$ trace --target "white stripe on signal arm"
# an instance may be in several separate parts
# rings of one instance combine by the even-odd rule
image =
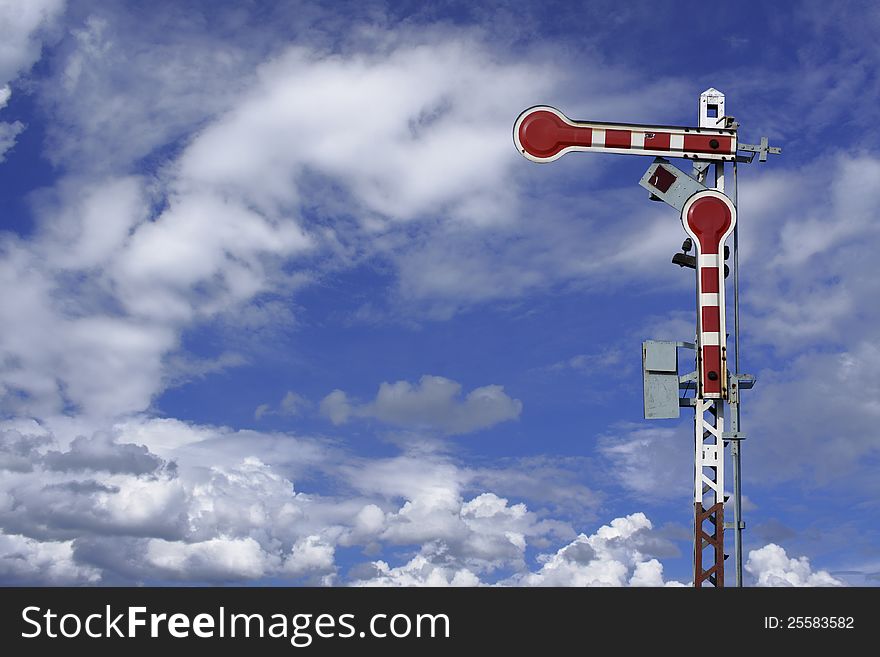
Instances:
[[[719,297],[718,293],[702,293],[701,295],[700,302],[702,307],[711,306],[719,306]]]
[[[684,146],[684,135],[680,134],[670,134],[670,145],[669,147],[671,151],[682,151]]]
[[[633,131],[631,134],[631,148],[636,149],[643,149],[645,144],[645,133],[641,132]]]
[[[592,129],[592,147],[605,147],[605,130],[601,129]]]
[[[718,268],[720,260],[718,254],[701,254],[699,257],[699,263],[701,267]]]
[[[712,331],[710,332],[703,332],[701,336],[701,344],[704,346],[718,346],[720,343],[720,333],[716,331]]]

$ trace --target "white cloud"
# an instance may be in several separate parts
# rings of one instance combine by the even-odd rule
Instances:
[[[34,543],[68,541],[72,562],[108,582],[171,581],[226,581],[274,576],[327,584],[336,580],[335,548],[361,546],[369,554],[390,545],[410,548],[449,565],[451,581],[459,571],[489,574],[504,566],[522,571],[528,544],[544,544],[573,532],[565,522],[539,516],[522,503],[513,503],[488,490],[467,497],[463,490],[475,476],[443,455],[423,454],[386,459],[358,459],[323,441],[194,425],[169,419],[131,418],[107,432],[67,439],[21,423],[1,434],[0,467],[5,470],[0,487],[0,522],[7,533],[19,534]],[[301,492],[293,486],[292,473],[322,473],[346,492],[329,497]]]
[[[254,67],[267,52],[253,41],[241,43],[206,29],[197,12],[169,7],[158,12],[146,7],[103,5],[99,8],[74,4],[68,16],[68,31],[54,55],[53,75],[39,81],[39,102],[54,120],[47,126],[48,156],[56,163],[90,175],[132,170],[134,164],[170,144],[178,151],[181,140],[229,107],[248,83]]]
[[[115,425],[122,437],[133,443],[147,446],[152,452],[162,456],[170,457],[179,449],[195,443],[209,440],[217,436],[219,432],[215,428],[195,425],[171,418],[157,418],[135,417],[125,420]]]
[[[423,375],[416,386],[404,380],[380,385],[376,398],[371,402],[363,404],[351,404],[343,391],[335,390],[321,401],[321,411],[335,424],[342,424],[353,416],[373,418],[385,423],[405,428],[434,430],[449,434],[466,433],[489,427],[498,423],[518,418],[522,408],[522,402],[509,397],[500,385],[489,385],[474,389],[461,400],[462,385],[445,377]]]
[[[636,564],[633,574],[629,581],[629,586],[636,587],[649,587],[674,586],[680,584],[677,582],[664,582],[663,577],[663,567],[661,563],[655,559]]]
[[[761,439],[746,445],[753,461],[754,476],[765,482],[775,482],[791,480],[808,481],[824,486],[833,486],[837,481],[849,489],[875,486],[875,478],[872,472],[858,467],[860,463],[868,462],[878,454],[876,428],[880,415],[880,385],[872,374],[880,364],[880,350],[872,340],[854,342],[847,350],[818,349],[801,352],[777,371],[767,370],[759,372],[758,382],[749,400],[749,432],[753,426]],[[852,391],[859,391],[855,400]]]
[[[229,536],[248,536],[260,539],[261,543],[269,545],[274,538],[292,542],[298,534],[309,529],[305,522],[297,527],[296,523],[303,521],[310,505],[308,496],[296,493],[291,482],[273,469],[255,457],[247,457],[241,462],[226,466],[215,465],[208,468],[192,468],[185,477],[190,483],[189,519],[190,535],[203,540],[218,534]]]
[[[34,0],[27,2],[18,2],[8,0],[0,3],[0,111],[6,106],[12,93],[8,83],[15,81],[18,76],[28,71],[40,56],[44,36],[64,7],[64,0]],[[12,122],[0,122],[0,164],[4,161],[6,152],[13,147],[17,136],[26,128],[19,120]]]
[[[398,219],[411,219],[441,205],[452,216],[466,216],[473,220],[500,219],[509,204],[502,192],[504,161],[511,159],[508,106],[513,99],[520,103],[524,92],[515,81],[530,68],[520,63],[508,67],[490,61],[490,54],[469,39],[448,36],[416,44],[403,44],[377,55],[317,58],[309,49],[292,48],[260,69],[257,86],[241,104],[199,137],[182,159],[183,178],[235,190],[266,207],[288,205],[297,199],[295,179],[305,166],[343,183],[363,210]],[[552,85],[552,77],[541,84]]]
[[[404,499],[391,511],[382,511],[378,508],[361,511],[355,535],[366,542],[380,541],[391,545],[422,546],[419,554],[430,557],[435,564],[441,554],[444,564],[464,568],[475,573],[489,573],[501,567],[524,568],[525,549],[529,543],[545,545],[552,540],[573,535],[570,525],[563,521],[541,517],[522,503],[513,503],[488,490],[471,497],[463,494],[474,474],[458,468],[447,459],[436,455],[413,455],[353,464],[344,468],[342,473],[356,489],[367,495],[372,494],[391,500]],[[498,481],[506,476],[499,472]]]
[[[833,586],[843,586],[844,582],[833,577],[825,570],[814,571],[807,557],[789,558],[785,550],[776,544],[771,543],[761,548],[750,551],[744,569],[755,578],[758,586],[780,587]]]
[[[75,438],[66,452],[50,451],[44,455],[44,462],[49,469],[60,471],[104,471],[114,474],[122,473],[139,475],[156,473],[165,465],[162,459],[150,453],[148,449],[141,445],[115,443],[112,434],[100,432],[89,438],[82,436]]]
[[[355,540],[367,538],[376,538],[386,524],[386,518],[385,514],[381,508],[375,504],[368,504],[361,509],[355,518],[352,536]]]
[[[38,469],[31,473],[8,476],[4,483],[0,517],[6,530],[42,540],[64,540],[87,536],[157,536],[172,539],[180,538],[186,531],[186,491],[179,480],[165,477],[153,479],[124,475],[89,474],[64,475]]]
[[[272,405],[267,403],[261,404],[255,409],[254,416],[258,421],[266,415],[275,414],[283,416],[295,416],[302,413],[306,409],[310,407],[311,403],[306,399],[300,395],[292,391],[287,391],[278,404],[277,409],[273,409]]]
[[[333,391],[323,398],[320,403],[320,412],[325,416],[329,418],[334,425],[339,425],[347,422],[352,413],[352,409],[345,392],[337,389]]]
[[[158,539],[151,539],[147,544],[146,560],[160,572],[169,577],[191,580],[208,580],[257,579],[263,576],[273,565],[273,559],[263,551],[258,543],[252,538],[230,539],[219,537],[196,543],[169,542]]]
[[[119,299],[133,315],[157,320],[188,321],[197,313],[212,314],[249,299],[266,288],[264,259],[274,255],[290,256],[309,248],[310,241],[293,221],[275,221],[215,195],[194,195],[171,199],[170,208],[155,221],[141,224],[131,237],[126,249],[118,253],[109,270],[119,286]],[[200,286],[206,288],[204,292],[195,290]]]
[[[481,582],[478,576],[466,568],[447,567],[433,563],[426,557],[422,555],[416,555],[407,563],[401,566],[392,568],[389,564],[381,560],[373,563],[374,571],[369,578],[360,579],[353,582],[353,586],[400,587],[422,586],[435,587],[468,587],[479,586]]]
[[[64,8],[64,0],[31,0],[27,2],[17,2],[13,0],[6,0],[0,4],[0,60],[0,86],[13,80],[20,74],[26,71],[39,59],[42,45],[42,31],[54,21]]]
[[[224,312],[271,288],[272,260],[307,249],[308,240],[294,222],[275,222],[211,196],[172,201],[167,211],[154,221],[145,221],[147,203],[141,180],[128,178],[80,188],[61,186],[56,199],[45,199],[40,209],[42,231],[32,244],[11,241],[0,265],[0,275],[9,292],[1,314],[12,330],[0,340],[0,346],[14,366],[4,373],[3,382],[20,408],[38,416],[72,405],[87,414],[109,417],[147,409],[153,397],[180,374],[179,360],[168,362],[164,358],[178,347],[179,334],[189,323]]]
[[[65,452],[46,448],[56,442],[53,436],[9,430],[0,435],[0,467],[5,470],[0,489],[0,523],[8,533],[20,533],[32,542],[68,540],[83,569],[87,566],[114,582],[161,578],[216,581],[259,577],[261,573],[281,573],[285,550],[290,554],[283,574],[296,577],[326,574],[336,540],[364,506],[364,500],[326,500],[297,493],[290,481],[256,458],[236,456],[236,446],[271,456],[264,443],[236,439],[233,433],[222,443],[229,452],[224,459],[216,447],[204,448],[215,457],[209,467],[198,444],[212,441],[222,430],[166,421],[132,420],[115,430],[116,441],[107,434],[75,438]],[[162,446],[163,453],[176,456],[169,464],[142,445],[124,442],[133,437]],[[288,458],[305,455],[305,464],[312,457],[293,448],[296,441],[285,436],[278,450]],[[119,551],[119,558],[100,555]],[[316,542],[318,532],[329,538]],[[188,435],[169,438],[169,432]]]
[[[880,160],[868,155],[840,155],[822,158],[794,173],[771,173],[751,186],[749,194],[743,197],[741,212],[753,232],[743,266],[749,269],[749,281],[760,280],[760,285],[750,285],[745,289],[750,333],[757,342],[769,344],[785,355],[813,345],[841,344],[840,336],[846,335],[848,344],[869,337],[864,328],[878,319],[874,304],[864,304],[859,300],[875,296],[879,286],[875,277],[862,275],[872,261],[872,254],[880,243],[880,233],[874,219],[880,193],[874,183],[880,175]]]
[[[32,586],[36,584],[59,585],[72,585],[95,584],[101,582],[101,573],[99,569],[77,563],[73,553],[72,541],[39,541],[19,535],[10,535],[0,531],[0,579],[7,585],[19,585]]]
[[[295,576],[307,573],[312,574],[320,574],[332,572],[335,566],[334,558],[335,550],[334,545],[323,540],[320,536],[310,535],[296,542],[293,546],[290,553],[284,562],[283,568],[284,572]]]
[[[399,511],[386,517],[386,528],[380,537],[396,544],[421,544],[439,541],[449,553],[475,569],[488,570],[506,563],[517,564],[522,561],[526,545],[526,536],[545,534],[547,527],[538,523],[535,514],[529,512],[524,504],[509,505],[508,500],[489,493],[484,493],[465,503],[451,487],[443,490],[436,489],[406,501]]]
[[[652,500],[686,497],[692,492],[693,480],[691,472],[693,468],[693,427],[684,422],[675,428],[626,424],[618,426],[616,433],[600,436],[598,443],[598,451],[607,461],[610,466],[610,473],[622,487],[641,499]]]
[[[161,383],[161,355],[176,345],[175,335],[167,327],[151,321],[143,322],[104,309],[106,295],[100,275],[89,271],[116,246],[109,235],[124,236],[133,221],[127,218],[133,208],[134,181],[115,181],[103,195],[86,186],[81,191],[65,190],[62,195],[73,194],[62,220],[31,244],[8,240],[6,255],[0,262],[0,276],[8,291],[1,311],[4,321],[15,330],[0,339],[0,348],[15,365],[3,373],[2,384],[17,397],[20,410],[43,417],[68,405],[86,413],[119,413],[146,408]],[[70,272],[68,265],[81,266],[78,271]],[[102,223],[107,225],[106,235],[99,227]]]
[[[0,123],[0,164],[4,161],[7,152],[15,145],[16,137],[24,130],[24,126],[21,122],[17,121],[12,123]],[[0,109],[2,109],[4,102],[0,102]]]
[[[574,541],[552,554],[540,555],[539,560],[544,564],[535,572],[515,577],[511,583],[532,586],[673,586],[682,584],[673,581],[665,582],[662,576],[662,565],[655,559],[647,559],[643,551],[645,547],[643,540],[653,525],[643,513],[637,513],[616,519],[590,536],[582,534]]]
[[[80,181],[65,182],[54,194],[54,198],[44,197],[38,205],[42,207],[39,239],[35,246],[41,256],[50,260],[51,268],[59,270],[88,270],[107,267],[118,252],[124,248],[131,232],[148,218],[148,194],[144,179],[134,176],[104,179],[101,184],[84,184]]]
[[[553,554],[545,554],[537,557],[541,565],[536,571],[528,572],[523,565],[517,574],[501,581],[500,585],[533,586],[684,586],[677,581],[664,581],[662,564],[655,558],[650,558],[649,552],[657,539],[650,536],[651,523],[643,514],[637,513],[613,521],[590,536],[582,535]],[[480,577],[480,568],[474,561],[462,560],[446,543],[425,544],[418,554],[402,565],[394,567],[382,560],[357,568],[354,586],[476,586],[489,583]],[[468,513],[490,519],[503,508],[495,496],[484,494],[468,503]]]

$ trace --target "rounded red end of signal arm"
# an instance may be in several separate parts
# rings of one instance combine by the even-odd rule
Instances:
[[[547,107],[536,107],[525,111],[517,121],[517,128],[515,135],[518,148],[524,154],[540,160],[554,159],[566,148],[573,146],[591,146],[592,130],[587,127],[579,127],[567,122],[558,110]]]

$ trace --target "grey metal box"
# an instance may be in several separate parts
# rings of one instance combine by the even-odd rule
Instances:
[[[677,373],[678,369],[677,356],[677,343],[672,341],[660,341],[651,340],[643,342],[644,370],[660,372],[673,372]]]
[[[643,346],[644,418],[649,419],[661,419],[676,418],[680,417],[679,400],[679,387],[677,353],[677,343],[664,341],[644,341]]]

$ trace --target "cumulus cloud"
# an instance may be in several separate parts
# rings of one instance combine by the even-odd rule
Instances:
[[[491,578],[499,568],[524,569],[527,545],[548,543],[574,534],[566,522],[539,516],[523,502],[513,502],[487,490],[471,496],[465,490],[476,483],[476,475],[442,454],[423,454],[383,459],[359,459],[323,442],[281,434],[263,434],[187,424],[178,421],[141,418],[118,423],[112,434],[98,433],[69,439],[46,433],[5,430],[1,444],[7,467],[0,485],[0,526],[32,547],[39,542],[64,545],[70,561],[105,582],[183,581],[218,582],[277,577],[299,582],[328,584],[337,581],[336,547],[362,547],[368,554],[389,545],[411,550],[451,569],[449,581],[461,582],[465,571]],[[328,497],[295,489],[291,473],[319,471],[342,487],[345,493]],[[44,576],[33,571],[34,582]],[[436,579],[423,572],[425,581]]]
[[[335,546],[331,543],[316,535],[310,535],[296,542],[284,562],[283,569],[284,573],[296,576],[308,573],[314,576],[335,571]],[[325,579],[324,583],[331,581]]]
[[[0,531],[0,580],[6,585],[17,585],[32,586],[36,584],[47,585],[72,585],[95,584],[101,582],[101,571],[96,568],[78,563],[74,556],[72,545],[73,541],[40,541],[20,535],[10,535]]]
[[[356,489],[367,495],[378,495],[389,501],[404,499],[391,509],[365,508],[358,515],[357,537],[367,544],[373,542],[404,546],[422,546],[417,552],[439,565],[441,556],[445,565],[485,574],[507,567],[522,570],[525,566],[525,553],[528,545],[542,545],[575,535],[569,523],[549,517],[544,517],[529,509],[525,503],[515,503],[488,490],[472,496],[465,493],[474,483],[474,473],[459,468],[447,458],[437,456],[413,455],[353,464],[343,469],[343,474]],[[504,479],[504,472],[499,472],[498,479]]]
[[[376,419],[384,423],[406,428],[435,430],[448,434],[460,434],[474,431],[517,418],[522,410],[522,402],[509,397],[500,385],[489,385],[474,389],[462,399],[462,385],[444,377],[424,375],[416,385],[403,381],[381,383],[375,400],[364,404],[353,404],[343,391],[335,390],[321,401],[321,411],[335,424],[343,424],[352,416]]]
[[[136,475],[151,474],[166,465],[162,459],[150,453],[146,446],[131,444],[118,444],[114,442],[112,436],[102,431],[89,438],[81,436],[75,439],[67,452],[49,451],[43,459],[49,469],[61,471],[75,471],[79,470],[106,471],[112,474],[125,473]]]
[[[641,512],[615,519],[608,525],[603,526],[592,535],[581,534],[572,542],[554,553],[538,556],[542,564],[539,570],[516,578],[513,583],[532,586],[682,586],[678,581],[664,581],[660,562],[646,557],[644,540],[653,526],[649,519]]]
[[[46,436],[40,433],[34,434],[26,431],[22,432],[11,428],[0,431],[0,470],[7,470],[15,472],[29,472],[33,470],[35,464],[40,458],[40,448],[51,442]]]
[[[66,450],[45,448],[65,442],[52,434],[27,434],[17,430],[3,431],[0,448],[6,470],[0,488],[0,524],[8,535],[20,535],[32,542],[64,543],[71,560],[110,581],[178,580],[221,581],[259,578],[264,571],[294,578],[328,574],[332,570],[333,547],[346,524],[352,525],[365,502],[358,500],[327,500],[298,493],[289,480],[255,457],[241,457],[237,450],[254,450],[255,442],[230,436],[224,443],[230,452],[221,458],[216,447],[196,448],[201,443],[212,443],[225,430],[157,420],[130,420],[114,429],[115,440],[103,432],[71,439]],[[277,436],[279,460],[301,457],[303,466],[313,462],[313,452],[297,450],[293,438]],[[178,457],[182,467],[151,452],[148,445]],[[206,465],[205,453],[213,453],[212,465]],[[274,455],[272,449],[261,449],[265,458]],[[267,436],[255,446],[266,448]],[[136,436],[143,444],[126,442]],[[331,539],[316,538],[330,531]]]
[[[66,438],[20,424],[3,432],[0,452],[6,469],[0,490],[0,523],[8,534],[22,535],[31,541],[69,542],[70,558],[108,582],[179,581],[220,582],[274,576],[297,582],[326,583],[337,581],[336,548],[361,546],[368,553],[389,545],[419,551],[425,544],[436,557],[442,554],[452,568],[488,575],[503,567],[523,568],[526,547],[532,541],[542,544],[573,534],[566,522],[540,517],[521,502],[514,503],[487,490],[471,496],[465,492],[478,478],[446,456],[425,454],[384,459],[360,459],[320,440],[188,424],[168,419],[133,418],[117,424],[112,432]],[[321,472],[346,492],[332,497],[306,493],[294,487],[292,474]]]
[[[352,586],[392,587],[415,586],[444,587],[450,586],[461,587],[479,586],[481,582],[478,576],[466,568],[447,567],[433,563],[423,555],[418,555],[405,564],[394,568],[382,560],[372,563],[372,573],[365,573],[366,577],[353,581]]]
[[[844,582],[833,577],[825,570],[814,571],[808,558],[804,556],[796,558],[789,558],[785,550],[777,544],[771,543],[761,548],[750,551],[744,567],[748,573],[754,577],[758,586],[779,587],[836,586],[845,586]]]
[[[510,505],[507,499],[500,498],[492,493],[484,493],[466,502],[453,494],[454,489],[450,488],[443,491],[434,491],[434,495],[424,494],[409,500],[396,512],[387,516],[382,538],[396,544],[412,545],[434,542],[463,563],[479,563],[478,569],[489,570],[506,563],[518,563],[522,561],[527,541],[526,536],[540,535],[547,531],[548,525],[541,525],[524,504]]]
[[[155,539],[150,540],[147,544],[146,558],[150,565],[155,566],[159,573],[175,579],[220,581],[239,579],[257,579],[263,576],[272,561],[253,538],[228,538],[218,537],[195,543],[171,542]]]

